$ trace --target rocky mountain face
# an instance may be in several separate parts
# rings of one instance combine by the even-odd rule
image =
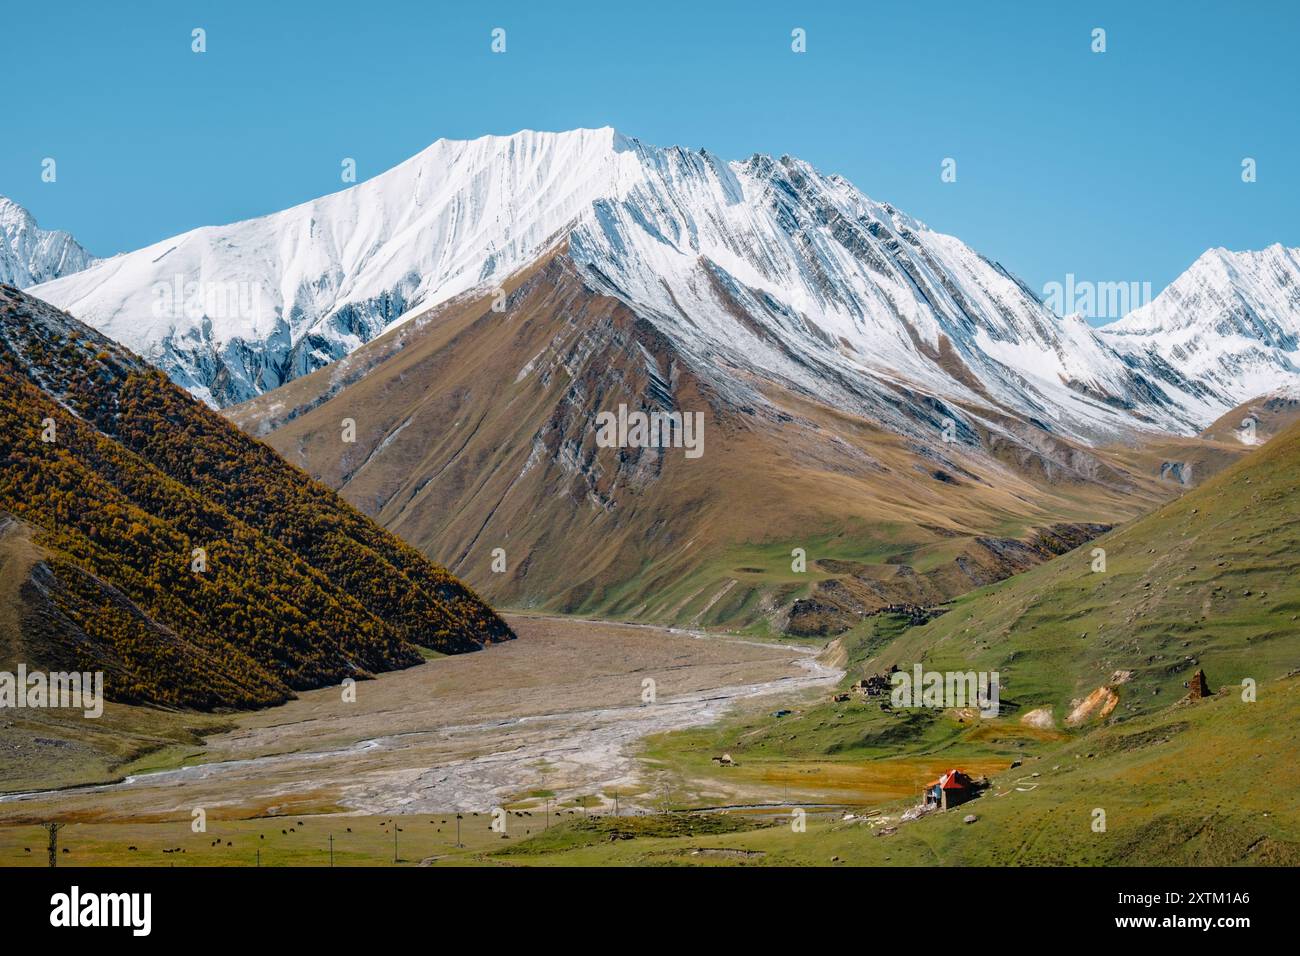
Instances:
[[[1179,487],[1129,463],[1006,414],[975,416],[962,441],[945,405],[912,387],[879,385],[882,409],[911,428],[906,435],[882,425],[880,414],[813,397],[791,384],[738,373],[728,380],[616,295],[598,293],[568,247],[505,281],[501,295],[467,296],[414,317],[332,365],[228,411],[229,416],[389,528],[466,579],[490,599],[519,607],[686,624],[839,630],[892,602],[943,600],[1036,563],[1161,500]],[[602,444],[596,421],[619,412],[698,415],[702,423],[699,455],[670,442]]]
[[[0,283],[23,288],[47,282],[85,269],[98,262],[66,232],[41,229],[28,211],[8,198],[0,196]]]

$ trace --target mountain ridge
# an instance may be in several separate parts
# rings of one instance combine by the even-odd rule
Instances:
[[[1084,323],[1059,320],[1008,270],[885,203],[870,200],[839,175],[823,175],[803,161],[759,155],[730,163],[704,150],[654,147],[608,128],[442,141],[366,182],[278,213],[222,227],[203,227],[100,264],[90,271],[41,286],[37,293],[130,345],[210,404],[233,405],[342,357],[397,323],[468,292],[489,291],[563,240],[591,288],[620,298],[671,337],[698,367],[732,368],[828,399],[882,408],[898,386],[1038,421],[1064,435],[1094,439],[1136,428],[1193,433],[1196,426],[1144,371],[1133,369]],[[726,371],[714,383],[747,402],[761,397]],[[175,301],[169,290],[197,288],[181,309]],[[236,317],[209,316],[208,297]]]

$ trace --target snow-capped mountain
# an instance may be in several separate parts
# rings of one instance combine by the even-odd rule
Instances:
[[[668,337],[723,392],[753,402],[766,380],[833,404],[855,406],[887,419],[900,391],[934,397],[962,428],[968,416],[1013,416],[1070,436],[1091,438],[1143,425],[1188,433],[1197,421],[1080,319],[1058,320],[1017,278],[961,243],[797,159],[762,156],[729,163],[705,151],[653,147],[608,128],[437,142],[416,157],[362,184],[279,213],[226,226],[197,229],[39,287],[33,291],[163,366],[178,383],[217,406],[245,400],[348,354],[391,324],[471,290],[490,289],[562,243],[592,289],[618,297]],[[902,432],[916,423],[886,422]]]
[[[0,196],[0,282],[23,288],[56,279],[85,269],[99,261],[81,246],[67,232],[41,229],[30,213],[23,207],[4,196]]]
[[[616,157],[607,136],[596,130],[565,134],[528,133],[463,142],[441,140],[409,160],[367,182],[278,213],[229,225],[199,228],[100,264],[76,281],[63,280],[40,287],[36,294],[62,307],[166,369],[175,381],[216,405],[227,405],[270,389],[347,354],[414,307],[432,305],[512,272],[552,242],[600,196]]]
[[[1263,250],[1235,252],[1220,248],[1208,250],[1155,299],[1101,330],[1103,339],[1125,355],[1131,366],[1160,381],[1163,389],[1199,420],[1208,423],[1244,401],[1300,386],[1300,250],[1275,244]]]

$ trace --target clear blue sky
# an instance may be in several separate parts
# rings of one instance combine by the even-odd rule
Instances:
[[[656,0],[652,3],[242,2],[82,3],[8,3],[4,12],[6,95],[0,130],[0,192],[28,207],[44,227],[68,229],[99,256],[129,250],[187,229],[267,213],[339,188],[339,161],[355,156],[362,180],[394,165],[439,138],[607,124],[652,143],[703,146],[731,160],[757,152],[797,155],[993,256],[1037,289],[1070,273],[1091,281],[1149,281],[1157,292],[1208,247],[1259,248],[1274,242],[1300,246],[1299,2],[1151,2],[739,2]],[[58,160],[58,182],[41,183],[40,163],[47,155]],[[507,29],[507,54],[490,53],[490,30]],[[191,28],[207,29],[208,52],[191,53]],[[791,53],[790,31],[807,29],[808,53]],[[939,181],[943,158],[957,159],[957,183]],[[1107,53],[1090,51],[1092,28],[1107,29]],[[1241,182],[1241,160],[1257,159],[1258,182]]]

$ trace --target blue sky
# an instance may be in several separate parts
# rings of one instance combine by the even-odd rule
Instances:
[[[340,188],[339,161],[353,156],[364,180],[441,138],[607,124],[652,143],[701,146],[732,160],[757,152],[797,155],[965,241],[1041,288],[1071,272],[1080,280],[1150,282],[1157,292],[1208,247],[1259,248],[1277,241],[1300,246],[1300,59],[1294,52],[1300,4],[1288,2],[1000,3],[766,2],[420,3],[170,2],[9,4],[3,16],[8,86],[0,144],[0,191],[29,208],[44,227],[68,229],[99,256],[129,250],[190,228],[264,214]],[[207,29],[207,53],[190,52],[193,27]],[[57,183],[41,182],[42,158],[57,159]],[[493,27],[507,30],[504,56],[489,50]],[[1242,158],[1257,160],[1258,181],[1241,182]],[[807,30],[807,53],[790,51],[794,27]],[[957,160],[957,182],[940,182],[941,162]],[[1091,52],[1093,28],[1106,29],[1107,52]]]

